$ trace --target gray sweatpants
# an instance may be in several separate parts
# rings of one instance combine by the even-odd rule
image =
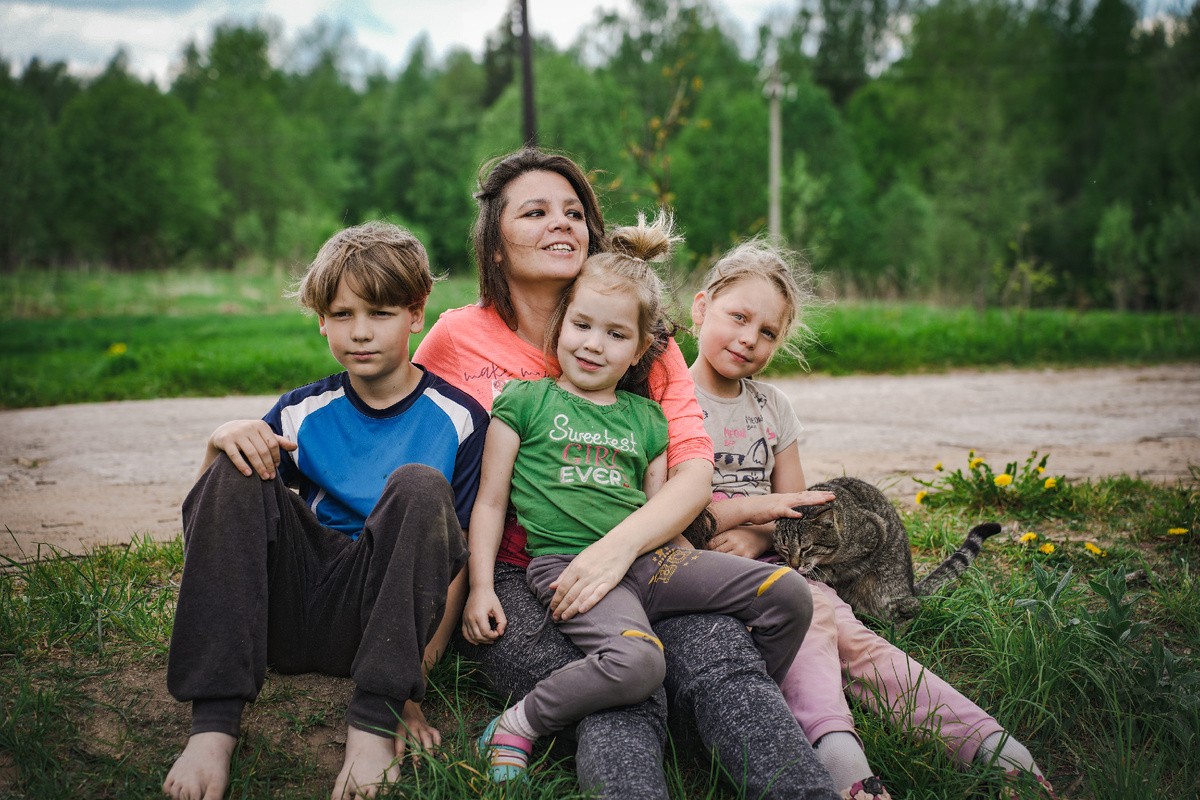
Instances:
[[[192,734],[214,730],[237,736],[244,703],[254,700],[262,687],[268,663],[284,673],[316,672],[353,678],[357,686],[346,713],[349,724],[374,732],[395,731],[404,700],[419,700],[424,696],[423,651],[444,613],[448,587],[469,556],[455,512],[453,493],[443,474],[427,466],[412,464],[394,470],[357,540],[320,524],[301,498],[276,479],[269,481],[243,475],[222,454],[199,479],[184,503],[185,560],[168,660],[167,685],[174,698],[193,703]]]
[[[778,682],[786,673],[799,648],[812,615],[812,599],[806,582],[792,570],[727,554],[666,546],[636,559],[623,580],[592,609],[556,624],[586,656],[565,666],[538,683],[522,700],[526,718],[539,736],[561,730],[600,709],[639,703],[652,695],[662,683],[665,671],[664,647],[652,630],[653,623],[680,614],[703,612],[729,614],[751,628],[751,634],[765,662],[768,674]],[[573,554],[535,557],[527,569],[527,582],[534,593],[547,607],[555,591],[550,586],[574,558]]]

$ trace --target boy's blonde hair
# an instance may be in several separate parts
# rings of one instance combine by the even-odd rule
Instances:
[[[804,366],[803,347],[816,339],[815,335],[803,319],[804,313],[821,305],[813,288],[813,276],[807,261],[801,254],[772,244],[760,237],[743,242],[724,254],[709,271],[705,277],[701,289],[711,301],[724,291],[745,280],[756,278],[764,279],[777,290],[785,302],[785,316],[778,340],[780,348]]]
[[[375,306],[398,306],[412,309],[423,308],[435,280],[431,272],[425,248],[415,236],[401,227],[380,220],[347,228],[334,235],[322,247],[292,293],[303,307],[323,316],[327,314],[337,294],[340,282],[346,278],[349,287],[355,294]]]
[[[584,263],[578,276],[563,293],[555,310],[548,321],[545,354],[549,364],[555,356],[567,309],[573,300],[578,286],[585,281],[601,284],[607,291],[629,291],[636,297],[638,304],[638,324],[639,346],[644,350],[637,364],[632,366],[618,388],[648,396],[649,371],[665,349],[668,334],[664,310],[664,284],[651,262],[665,261],[676,243],[682,241],[682,237],[675,234],[673,217],[667,209],[661,209],[653,222],[647,223],[644,213],[639,213],[636,225],[617,228],[610,236],[610,251],[590,256]]]

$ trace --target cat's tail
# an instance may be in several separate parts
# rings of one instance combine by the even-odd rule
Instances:
[[[937,568],[927,576],[914,585],[914,596],[926,596],[934,594],[944,585],[961,577],[981,550],[984,541],[1002,530],[998,523],[984,523],[973,528],[962,545]]]

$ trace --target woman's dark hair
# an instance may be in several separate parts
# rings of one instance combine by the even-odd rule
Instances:
[[[529,172],[544,171],[561,175],[571,186],[583,207],[584,221],[589,235],[588,256],[604,251],[607,247],[603,218],[597,198],[583,170],[569,157],[532,148],[526,149],[485,162],[480,168],[477,191],[474,196],[479,205],[479,211],[472,230],[473,247],[479,278],[479,295],[483,306],[492,306],[511,330],[516,330],[517,322],[509,287],[501,264],[494,262],[495,253],[504,253],[504,243],[501,233],[501,217],[507,202],[506,189],[513,180]]]

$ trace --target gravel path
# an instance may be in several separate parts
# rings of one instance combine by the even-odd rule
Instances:
[[[911,477],[931,478],[937,461],[952,469],[964,465],[970,448],[998,469],[1011,460],[1024,461],[1033,450],[1050,455],[1049,471],[1077,479],[1123,473],[1167,482],[1188,474],[1188,464],[1200,465],[1200,363],[1156,367],[987,372],[963,371],[935,375],[830,377],[812,376],[776,381],[790,396],[805,427],[800,443],[805,473],[810,483],[841,474],[863,477],[898,497],[911,499],[916,487]],[[0,411],[0,521],[13,535],[0,537],[0,556],[30,556],[46,545],[75,553],[104,542],[123,542],[138,534],[169,539],[180,531],[179,507],[195,476],[207,437],[218,424],[233,418],[262,417],[276,398],[258,396],[121,402]]]

